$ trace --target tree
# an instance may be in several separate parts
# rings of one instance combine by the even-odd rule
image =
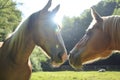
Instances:
[[[114,0],[105,0],[100,2],[96,5],[98,6],[93,6],[96,10],[101,16],[108,16],[113,14],[114,10],[117,6],[117,2]]]
[[[18,24],[21,20],[21,13],[16,7],[17,4],[11,0],[0,0],[0,41],[4,41],[6,37],[9,33],[12,33],[15,28],[16,28]]]
[[[42,70],[40,62],[45,62],[47,60],[46,56],[45,56],[43,51],[37,46],[36,46],[33,51],[30,57],[30,58],[32,65],[32,70],[35,71],[41,71]]]

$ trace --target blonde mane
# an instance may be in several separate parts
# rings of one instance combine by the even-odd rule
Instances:
[[[104,21],[103,22],[103,28],[105,32],[109,35],[114,48],[117,48],[115,49],[119,48],[120,44],[120,16],[116,16],[118,15],[114,16],[103,17]]]

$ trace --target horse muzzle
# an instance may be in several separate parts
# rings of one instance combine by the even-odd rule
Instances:
[[[79,55],[74,54],[70,54],[69,57],[69,62],[71,66],[75,69],[81,69],[82,67],[81,59],[80,59]]]
[[[51,59],[51,63],[53,67],[59,67],[65,62],[66,62],[67,59],[68,61],[68,57],[67,53],[65,53],[62,55],[58,54],[58,56],[54,58]]]

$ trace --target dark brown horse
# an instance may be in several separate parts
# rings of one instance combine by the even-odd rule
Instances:
[[[59,27],[54,23],[52,19],[55,15],[59,9],[59,5],[55,7],[52,11],[48,11],[48,10],[51,5],[51,0],[49,0],[48,4],[41,10],[33,14],[20,24],[11,36],[6,40],[4,42],[1,48],[0,49],[0,80],[29,80],[30,78],[32,67],[31,69],[31,64],[29,58],[29,57],[35,46],[36,45],[40,46],[46,53],[51,59],[53,65],[55,66],[59,66],[66,61],[67,57],[67,53],[65,48],[63,40],[60,33]]]
[[[83,37],[75,46],[70,53],[69,61],[72,67],[77,68],[79,68],[84,64],[90,63],[100,59],[104,59],[110,56],[113,50],[120,50],[120,16],[108,16],[102,17],[93,9],[91,9],[91,13],[92,13],[93,20],[89,27],[88,28],[85,35]]]

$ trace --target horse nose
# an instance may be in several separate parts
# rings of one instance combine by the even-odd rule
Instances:
[[[73,57],[73,54],[69,53],[69,59],[70,61]]]
[[[69,63],[72,64],[74,63],[74,53],[73,55],[70,51],[69,56]]]
[[[56,57],[54,57],[52,61],[54,61],[56,63],[61,63],[61,64],[65,62],[68,58],[68,57],[67,53],[61,52],[59,52]]]
[[[58,63],[61,63],[62,61],[62,56],[61,52],[59,52],[57,58]]]
[[[69,58],[73,58],[74,55],[72,50],[71,52],[70,50],[69,54]]]
[[[58,52],[57,54],[52,57],[52,61],[54,61],[54,63],[62,63],[62,52]]]
[[[58,53],[58,59],[57,57],[58,61],[59,62],[61,63],[67,60],[68,58],[67,53],[61,52]]]

